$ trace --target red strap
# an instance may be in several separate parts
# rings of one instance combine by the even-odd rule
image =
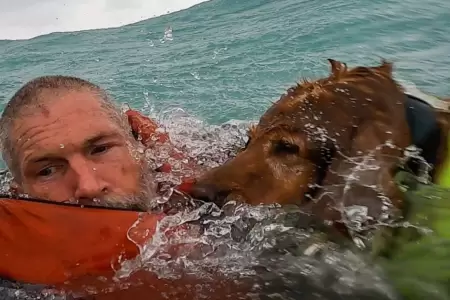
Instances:
[[[167,133],[159,132],[156,130],[159,128],[158,124],[149,118],[134,110],[129,110],[125,112],[128,118],[128,121],[133,131],[139,135],[142,139],[142,143],[147,146],[152,141],[156,142],[165,143],[169,141],[169,137]]]
[[[138,112],[129,108],[126,113],[130,125],[133,131],[139,135],[142,139],[141,141],[145,146],[149,146],[150,142],[163,143],[170,143],[170,139],[168,133],[158,132],[159,125],[154,121]],[[178,190],[186,193],[190,192],[192,186],[195,182],[195,178],[184,178],[181,184],[174,188]],[[158,168],[154,171],[168,173],[172,172],[172,167],[169,163],[165,163]],[[171,157],[178,160],[181,160],[186,158],[183,154],[177,151],[172,151]]]

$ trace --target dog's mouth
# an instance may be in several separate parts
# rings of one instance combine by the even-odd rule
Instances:
[[[228,205],[237,205],[247,203],[251,203],[250,199],[246,197],[242,194],[237,192],[233,192],[231,193],[230,193],[225,197],[218,203],[215,203],[218,205],[222,207]]]
[[[250,203],[250,198],[245,196],[242,191],[229,189],[221,189],[214,185],[210,184],[195,184],[189,193],[189,195],[195,199],[206,202],[213,203],[220,207],[222,207],[229,203]]]

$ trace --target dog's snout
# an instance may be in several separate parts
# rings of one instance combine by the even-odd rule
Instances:
[[[207,202],[212,202],[220,206],[224,204],[227,197],[231,191],[222,189],[217,186],[213,184],[206,184],[198,183],[193,186],[190,193],[193,198]]]

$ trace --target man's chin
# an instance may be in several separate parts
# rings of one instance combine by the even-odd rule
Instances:
[[[146,202],[143,198],[139,198],[127,196],[116,196],[100,199],[94,198],[96,199],[82,200],[76,202],[81,205],[87,205],[108,208],[122,209],[131,210],[144,211],[148,210],[148,199]]]

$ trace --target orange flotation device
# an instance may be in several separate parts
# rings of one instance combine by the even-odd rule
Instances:
[[[133,224],[138,223],[141,229],[149,230],[150,235],[154,233],[157,223],[163,216],[158,214],[140,213],[135,211],[83,206],[22,198],[14,200],[3,195],[0,199],[0,277],[27,283],[57,285],[73,279],[88,275],[97,276],[110,276],[123,260],[132,258],[139,254],[139,245],[128,238],[129,231]],[[140,216],[142,220],[138,222]],[[138,238],[133,238],[135,242]]]
[[[26,283],[56,286],[65,286],[72,282],[74,289],[81,288],[85,283],[93,278],[112,278],[122,261],[136,257],[142,244],[150,239],[155,232],[158,222],[165,215],[137,211],[52,202],[35,199],[12,197],[8,195],[0,195],[0,278]],[[167,133],[160,133],[155,122],[133,110],[126,111],[132,130],[136,132],[142,137],[143,144],[152,147],[152,142],[171,143]],[[185,177],[183,183],[176,188],[188,193],[194,179]],[[147,274],[153,288],[163,281]],[[159,171],[170,172],[170,166],[166,166]],[[125,300],[132,296],[131,292],[123,295]],[[156,299],[152,295],[146,294],[146,298]],[[179,159],[184,156],[177,152]],[[131,228],[137,223],[137,227]]]
[[[12,199],[3,194],[0,198],[0,278],[31,284],[42,284],[54,292],[75,295],[77,299],[116,300],[147,300],[165,300],[169,294],[169,299],[190,300],[198,297],[198,286],[205,284],[204,280],[187,276],[174,280],[160,278],[155,274],[142,270],[134,272],[129,278],[122,279],[119,284],[114,280],[115,271],[118,270],[122,261],[136,257],[139,253],[139,249],[152,237],[163,214],[141,213],[136,211],[75,205],[30,199]],[[240,299],[250,289],[249,284],[236,283],[218,276],[216,280],[207,282],[207,288],[200,292],[210,300]],[[173,234],[179,233],[185,227],[181,226],[165,233],[168,238]]]

